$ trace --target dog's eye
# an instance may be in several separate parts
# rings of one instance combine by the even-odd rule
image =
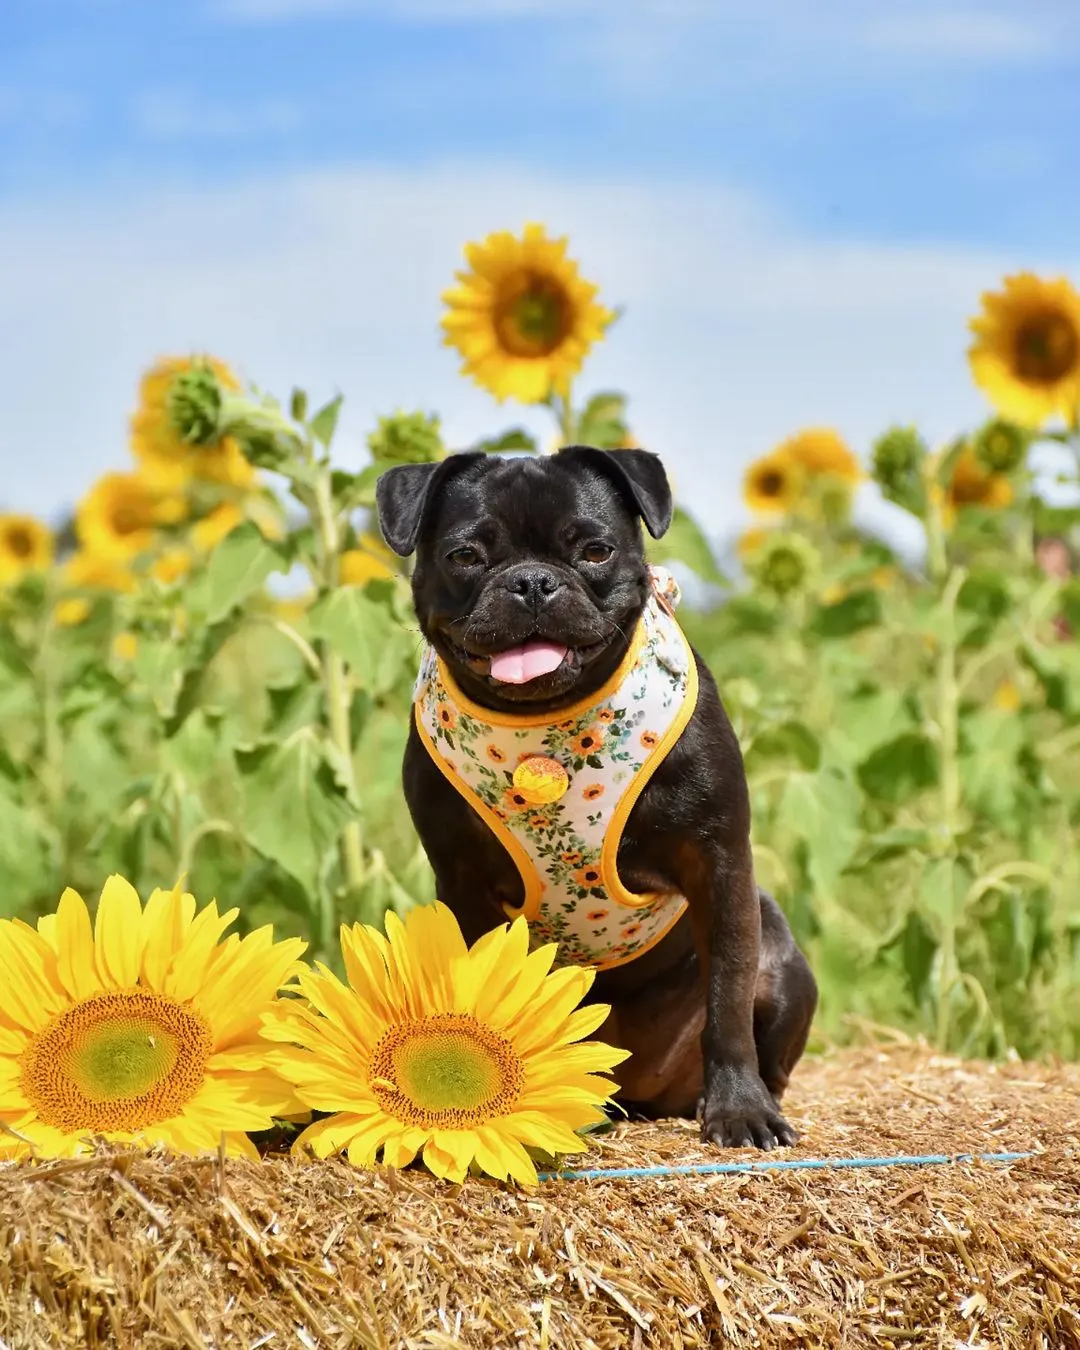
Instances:
[[[463,567],[473,566],[480,562],[481,558],[478,550],[469,546],[461,546],[450,551],[446,556],[449,561]]]
[[[612,546],[598,542],[587,544],[582,551],[582,559],[591,563],[602,563],[610,559],[615,551]]]

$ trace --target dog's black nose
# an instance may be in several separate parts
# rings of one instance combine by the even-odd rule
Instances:
[[[509,569],[504,578],[504,586],[513,594],[519,596],[532,606],[539,607],[562,586],[563,582],[553,570],[536,564],[523,564]]]

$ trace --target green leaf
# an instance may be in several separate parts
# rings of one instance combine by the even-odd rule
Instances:
[[[966,874],[949,856],[929,860],[921,876],[918,889],[919,911],[936,934],[946,927],[955,923],[960,914],[967,882]]]
[[[384,464],[371,464],[356,475],[352,489],[352,498],[356,505],[366,507],[373,507],[376,501],[375,490],[376,483],[388,466]]]
[[[1047,705],[1052,711],[1069,716],[1073,707],[1073,699],[1063,668],[1063,662],[1060,654],[1033,642],[1023,642],[1018,651],[1019,658],[1035,675],[1043,690]]]
[[[310,424],[310,430],[315,437],[324,447],[329,448],[335,433],[344,396],[340,394],[322,407],[312,418]]]
[[[909,726],[911,719],[906,710],[902,694],[895,689],[865,684],[855,692],[845,693],[836,701],[837,714],[831,734],[831,743],[841,749],[846,758],[859,763],[875,748]]]
[[[159,714],[164,718],[172,716],[184,676],[184,650],[180,643],[170,638],[145,634],[140,636],[132,669],[139,684],[148,691]]]
[[[858,779],[865,792],[871,797],[897,805],[936,785],[939,777],[939,757],[937,747],[923,734],[917,731],[908,731],[881,745],[868,756],[858,768]]]
[[[976,615],[983,620],[996,620],[1009,611],[1012,602],[1007,582],[998,572],[981,571],[967,576],[957,595],[957,609]]]
[[[863,871],[883,862],[902,856],[910,852],[926,852],[932,844],[932,835],[926,827],[893,827],[867,838],[858,860],[858,870]]]
[[[793,773],[786,782],[778,805],[777,822],[792,831],[805,842],[808,852],[808,869],[815,887],[822,891],[831,891],[840,875],[853,856],[860,836],[859,820],[861,800],[857,787],[842,773],[832,768],[824,768],[814,773]]]
[[[736,595],[725,601],[719,615],[725,626],[730,628],[735,635],[749,634],[772,635],[780,625],[780,617],[776,609],[763,603],[759,598],[749,595]]]
[[[241,786],[241,822],[244,834],[256,850],[279,865],[302,885],[310,897],[319,893],[322,872],[328,854],[346,824],[357,817],[358,803],[351,801],[343,784],[334,772],[313,729],[304,727],[283,743],[267,742],[233,751]]]
[[[813,772],[818,768],[821,760],[821,748],[819,740],[805,723],[795,720],[790,720],[775,726],[767,726],[754,736],[746,753],[748,770],[760,760],[779,758],[794,758],[802,769]]]
[[[688,513],[680,507],[675,507],[671,525],[661,540],[647,540],[646,553],[650,561],[657,563],[676,561],[685,565],[703,580],[714,585],[726,587],[730,583],[718,566],[712,549],[703,531]]]
[[[907,914],[898,944],[900,952],[902,965],[908,987],[916,1004],[921,1004],[926,996],[938,946],[937,940],[923,917],[918,912],[912,911]]]
[[[220,772],[223,750],[221,718],[196,708],[177,728],[176,733],[163,744],[162,759],[165,766],[177,772],[189,783],[200,784],[212,779]]]
[[[290,415],[296,421],[302,423],[306,418],[308,403],[308,397],[305,391],[299,388],[293,388],[290,399]]]
[[[238,632],[243,617],[234,610],[219,622],[213,623],[201,631],[194,649],[185,656],[179,676],[169,685],[163,687],[160,694],[154,696],[165,722],[164,730],[166,737],[174,736],[189,715],[196,709],[203,691],[210,664],[231,636]]]
[[[359,587],[342,587],[322,597],[309,613],[309,629],[314,636],[325,640],[346,661],[360,685],[374,696],[387,692],[402,678],[405,664],[416,648],[417,638],[394,619],[386,605],[379,603]]]
[[[468,452],[485,453],[490,454],[515,451],[537,452],[536,438],[523,428],[513,428],[495,437],[482,440],[468,447]]]
[[[191,607],[209,624],[217,624],[253,593],[261,589],[272,573],[286,570],[288,563],[282,551],[267,541],[253,522],[248,521],[237,527],[215,548],[203,573],[196,580],[189,591]]]
[[[0,901],[0,917],[29,917],[20,913],[35,897],[52,893],[58,881],[61,886],[69,879],[55,877],[56,861],[62,854],[59,837],[34,812],[4,799],[0,813],[0,867],[4,880]]]
[[[601,392],[592,397],[579,417],[577,427],[577,438],[581,443],[602,449],[616,450],[625,444],[628,433],[626,418],[626,397],[618,392]]]
[[[811,630],[822,637],[831,638],[846,637],[858,631],[882,623],[881,597],[876,589],[862,589],[851,593],[833,604],[819,605],[810,625]]]

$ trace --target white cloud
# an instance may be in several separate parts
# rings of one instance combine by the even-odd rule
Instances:
[[[337,457],[346,465],[362,463],[364,436],[378,414],[400,406],[438,409],[455,445],[522,421],[549,433],[543,415],[496,404],[457,376],[455,357],[438,343],[439,292],[448,285],[466,239],[536,218],[571,236],[573,251],[609,301],[626,304],[628,312],[587,368],[583,389],[626,388],[638,441],[664,455],[684,500],[717,531],[740,520],[739,475],[744,464],[800,425],[833,423],[861,450],[893,420],[915,421],[937,439],[984,415],[964,363],[965,319],[1005,268],[1023,265],[1076,271],[1080,258],[1036,258],[807,238],[744,194],[673,182],[592,183],[530,174],[499,164],[461,163],[431,170],[359,168],[202,188],[184,187],[0,211],[0,346],[5,351],[4,415],[0,423],[0,505],[52,513],[79,494],[96,474],[125,460],[125,425],[140,370],[160,353],[210,349],[283,396],[295,381],[319,398],[340,389],[348,396]]]

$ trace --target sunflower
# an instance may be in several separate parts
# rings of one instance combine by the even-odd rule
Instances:
[[[386,918],[387,937],[361,924],[341,930],[347,985],[324,967],[299,975],[299,987],[308,1002],[288,1001],[265,1021],[264,1036],[286,1043],[272,1061],[307,1107],[337,1113],[308,1127],[295,1145],[323,1157],[346,1150],[353,1165],[372,1166],[380,1152],[384,1166],[404,1167],[420,1153],[430,1171],[459,1182],[473,1163],[493,1177],[533,1184],[538,1180],[528,1147],[559,1155],[583,1150],[577,1130],[604,1120],[604,1106],[616,1084],[604,1076],[627,1054],[598,1042],[575,1043],[594,1032],[608,1015],[606,1005],[577,1006],[593,981],[593,971],[571,966],[549,974],[557,949],[552,943],[529,954],[529,927],[522,917],[487,934],[468,950],[451,910],[437,903],[413,908],[402,923],[392,912]]]
[[[279,989],[296,974],[305,942],[295,938],[275,943],[269,925],[247,936],[219,940],[239,911],[220,913],[213,902],[196,914],[196,899],[179,888],[154,890],[143,909],[135,889],[120,876],[111,876],[102,891],[93,928],[85,903],[73,890],[65,890],[55,914],[41,918],[35,928],[18,920],[0,920],[0,965],[6,980],[0,1017],[0,1153],[6,1156],[70,1156],[86,1150],[92,1136],[192,1152],[215,1151],[224,1132],[230,1152],[253,1153],[244,1132],[270,1128],[276,1115],[293,1114],[301,1107],[288,1087],[265,1063],[268,1048],[260,1037],[263,1014],[272,1011]]]
[[[81,545],[87,552],[104,559],[128,562],[153,546],[158,528],[175,523],[185,518],[186,506],[183,497],[173,492],[162,492],[141,474],[112,472],[102,476],[76,506],[75,528]]]
[[[799,467],[807,477],[830,476],[854,485],[864,477],[860,462],[836,431],[826,428],[810,428],[794,435],[780,445],[773,454]]]
[[[465,254],[471,270],[456,273],[460,285],[443,293],[448,310],[442,320],[445,345],[456,347],[464,359],[462,371],[501,400],[511,397],[525,403],[540,403],[554,393],[565,395],[590,346],[601,338],[615,315],[596,302],[597,287],[581,278],[576,263],[566,256],[567,239],[549,239],[543,226],[529,223],[520,239],[508,232],[491,233],[483,242],[467,244]]]
[[[181,439],[171,424],[168,407],[169,394],[174,378],[199,366],[207,367],[226,390],[239,391],[240,382],[228,366],[212,357],[163,358],[145,373],[140,383],[138,407],[130,421],[131,449],[147,476],[165,487],[178,487],[191,478],[209,480],[243,488],[253,486],[256,477],[254,468],[245,458],[235,440],[227,437],[210,446],[197,446]]]
[[[804,471],[786,455],[775,451],[753,462],[745,473],[743,487],[744,501],[751,510],[759,514],[783,514],[790,511],[798,497],[804,477]]]
[[[982,312],[968,323],[976,338],[968,352],[973,377],[1000,415],[1034,429],[1058,413],[1075,426],[1080,406],[1080,295],[1067,279],[1044,280],[1028,272],[1005,278],[1002,292],[986,292],[982,297]]]
[[[29,573],[45,570],[51,564],[54,551],[54,539],[52,533],[44,524],[33,517],[20,515],[0,515],[0,585],[15,583]]]
[[[1012,503],[1014,495],[1012,483],[1002,474],[992,472],[984,468],[972,447],[966,445],[956,459],[948,488],[944,494],[943,515],[948,525],[954,521],[957,512],[965,507],[974,506],[989,510],[1003,509]]]

